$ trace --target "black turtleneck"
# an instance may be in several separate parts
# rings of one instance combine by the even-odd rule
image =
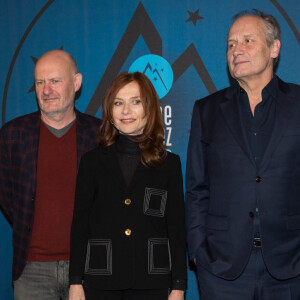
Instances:
[[[137,166],[141,156],[141,151],[138,143],[131,140],[130,137],[134,138],[134,136],[125,135],[120,133],[118,139],[116,143],[117,154],[120,165],[125,182],[127,186],[130,184],[132,178]]]

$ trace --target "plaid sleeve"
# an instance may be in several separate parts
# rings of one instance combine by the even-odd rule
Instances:
[[[5,127],[0,130],[0,206],[2,210],[11,223],[13,219],[12,212],[12,207],[11,202],[12,192],[11,171],[10,164],[9,143],[11,140],[7,131]]]

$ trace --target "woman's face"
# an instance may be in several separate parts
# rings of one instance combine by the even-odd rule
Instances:
[[[147,117],[146,117],[140,94],[140,89],[138,84],[136,81],[132,81],[120,89],[116,96],[114,100],[112,112],[113,122],[116,128],[122,133],[129,135],[137,135],[142,134],[144,129],[147,122]]]

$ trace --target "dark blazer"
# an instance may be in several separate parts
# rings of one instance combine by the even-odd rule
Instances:
[[[15,119],[5,124],[0,131],[0,206],[13,227],[13,280],[17,280],[21,274],[25,266],[30,245],[31,229],[33,225],[36,182],[37,159],[40,127],[40,113],[36,112]],[[79,161],[82,154],[95,147],[98,143],[97,132],[101,121],[94,117],[86,115],[76,111],[77,156],[77,165],[79,165]]]
[[[262,252],[265,263],[271,274],[278,279],[286,279],[300,275],[300,85],[285,83],[279,79],[279,87],[276,103],[276,117],[271,137],[260,165],[256,167],[239,115],[236,91],[236,86],[227,88],[196,102],[194,107],[187,159],[186,180],[186,188],[188,237],[189,251],[191,259],[196,258],[197,264],[218,276],[229,280],[234,279],[241,274],[247,263],[252,248],[254,227],[253,225],[255,208],[258,202],[260,215],[262,248]]]
[[[74,212],[71,235],[70,276],[84,278],[84,284],[89,287],[112,290],[133,288],[138,289],[151,289],[175,287],[186,280],[185,232],[184,215],[184,206],[181,167],[179,156],[168,152],[166,160],[162,165],[149,169],[145,167],[139,162],[130,185],[126,186],[118,160],[115,144],[105,149],[97,148],[82,157],[78,173]]]

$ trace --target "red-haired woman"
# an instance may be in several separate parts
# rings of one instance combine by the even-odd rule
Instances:
[[[70,282],[70,300],[122,300],[183,300],[186,286],[186,261],[184,207],[181,167],[179,156],[166,151],[164,144],[164,131],[158,96],[149,79],[142,72],[120,74],[107,90],[103,103],[103,120],[100,130],[100,147],[91,151],[82,157],[78,173],[74,212],[71,235]]]

